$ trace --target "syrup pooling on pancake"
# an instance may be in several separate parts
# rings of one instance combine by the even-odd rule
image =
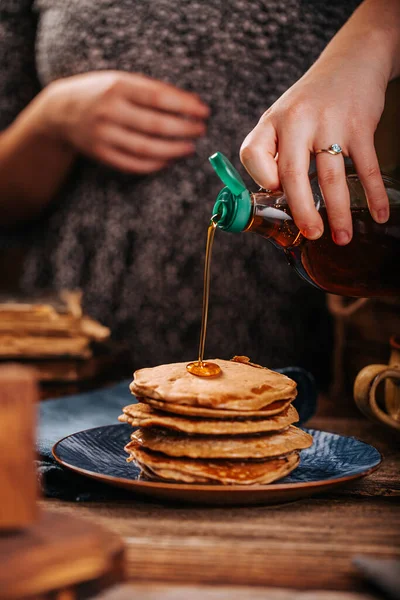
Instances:
[[[167,402],[213,408],[230,409],[240,411],[260,410],[277,400],[286,399],[294,399],[296,395],[296,383],[285,375],[265,368],[255,368],[244,363],[217,359],[212,359],[222,370],[221,376],[214,378],[193,377],[186,369],[186,363],[174,363],[136,371],[130,389],[133,394]]]

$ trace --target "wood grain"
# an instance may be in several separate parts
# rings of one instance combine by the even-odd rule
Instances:
[[[295,590],[271,588],[266,589],[244,586],[196,586],[165,584],[123,584],[112,588],[98,595],[95,600],[132,600],[132,598],[140,598],[140,600],[264,600],[376,600],[376,596],[364,594],[340,592],[329,592],[322,590],[318,590],[311,592],[304,592]]]
[[[0,531],[22,528],[32,523],[37,515],[36,499],[37,495],[37,477],[34,464],[35,454],[35,443],[34,438],[36,421],[35,414],[35,405],[38,398],[38,393],[34,373],[31,369],[17,365],[10,364],[0,366],[0,491],[1,495],[0,508]]]
[[[375,445],[386,456],[382,467],[368,478],[328,494],[285,505],[265,507],[213,508],[176,505],[164,505],[135,498],[114,502],[77,504],[46,500],[46,504],[51,506],[60,514],[78,514],[102,524],[124,537],[127,547],[127,569],[129,578],[136,582],[164,582],[186,584],[210,584],[244,586],[262,586],[311,590],[346,590],[365,591],[363,581],[352,563],[352,557],[361,554],[383,558],[400,556],[399,466],[400,468],[399,439],[363,419],[327,419],[315,419],[311,426],[357,437]]]
[[[0,600],[7,600],[36,597],[55,591],[64,599],[73,597],[81,585],[91,582],[92,592],[100,590],[123,579],[123,544],[116,535],[108,532],[94,523],[69,515],[54,514],[50,511],[42,511],[41,518],[32,526],[17,534],[0,537]],[[80,593],[79,597],[88,597],[90,593]]]

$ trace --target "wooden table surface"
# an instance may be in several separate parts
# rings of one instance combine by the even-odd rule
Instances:
[[[290,600],[297,598],[333,599],[368,598],[371,591],[351,561],[358,555],[379,558],[400,557],[400,439],[393,434],[360,418],[333,418],[318,416],[308,424],[313,427],[357,437],[376,446],[385,457],[382,466],[369,477],[335,491],[293,503],[271,506],[213,508],[185,505],[165,505],[136,497],[113,502],[73,503],[48,499],[41,502],[61,514],[70,513],[94,520],[123,536],[127,547],[127,575],[130,583],[112,596],[116,598],[139,598],[143,600],[182,598],[193,600],[202,599],[271,598]],[[298,590],[310,590],[310,595],[301,594]],[[272,595],[262,595],[269,590]]]

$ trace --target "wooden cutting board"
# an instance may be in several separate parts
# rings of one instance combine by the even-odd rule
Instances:
[[[35,455],[34,447],[35,409],[38,393],[34,372],[19,365],[0,366],[0,599],[46,599],[69,600],[88,597],[124,579],[124,545],[119,537],[98,526],[95,522],[69,515],[38,510],[37,498],[38,494],[37,477],[34,462]]]

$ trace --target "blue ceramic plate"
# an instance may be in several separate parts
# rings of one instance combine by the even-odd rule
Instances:
[[[62,439],[53,447],[53,455],[60,464],[76,472],[111,485],[128,489],[135,493],[153,497],[158,499],[205,504],[269,504],[294,500],[327,490],[370,474],[378,467],[381,461],[381,456],[375,448],[356,439],[322,431],[306,429],[314,438],[314,442],[310,449],[302,451],[300,466],[287,477],[274,484],[249,486],[237,485],[230,486],[218,485],[169,483],[141,480],[139,470],[134,463],[127,463],[124,447],[130,438],[133,428],[125,423],[94,428],[76,433]]]

